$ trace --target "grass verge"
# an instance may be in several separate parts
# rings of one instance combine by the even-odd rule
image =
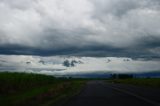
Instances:
[[[160,78],[133,78],[131,79],[117,79],[109,80],[110,82],[119,83],[129,84],[142,86],[146,86],[151,87],[160,88]]]
[[[37,74],[18,73],[14,73],[2,72],[4,73],[0,73],[0,106],[29,106],[27,105],[34,106],[36,105],[41,106],[48,106],[53,105],[51,106],[57,105],[63,101],[64,101],[71,97],[81,90],[81,89],[85,83],[85,81],[84,80],[74,79],[65,79],[56,78],[52,76],[41,75]]]

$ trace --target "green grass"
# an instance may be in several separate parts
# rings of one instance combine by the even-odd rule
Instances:
[[[62,100],[64,101],[71,97],[80,91],[81,87],[85,84],[85,81],[84,80],[74,79],[59,79],[52,76],[42,75],[36,74],[18,73],[14,73],[2,72],[4,73],[0,73],[0,106],[26,106],[31,105],[31,106],[35,105],[42,106],[46,106],[55,105],[59,103],[63,103],[61,102]]]
[[[117,79],[109,80],[115,83],[120,83],[129,84],[142,86],[146,86],[151,87],[160,88],[160,78],[135,78],[131,79]]]

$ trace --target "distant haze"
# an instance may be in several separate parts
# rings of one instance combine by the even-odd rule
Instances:
[[[0,71],[21,72],[38,73],[51,75],[62,76],[70,75],[74,76],[81,75],[79,76],[86,75],[95,75],[93,76],[99,75],[117,73],[131,73],[135,74],[142,73],[159,72],[160,70],[159,60],[149,60],[139,59],[135,59],[124,57],[98,57],[100,58],[94,57],[79,57],[53,56],[48,57],[34,56],[23,56],[25,55],[18,56],[14,55],[10,56],[2,55],[4,56],[0,56]]]

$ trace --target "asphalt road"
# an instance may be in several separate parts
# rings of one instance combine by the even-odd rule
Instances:
[[[64,104],[63,106],[160,106],[159,104],[160,98],[160,93],[159,89],[157,90],[149,89],[142,87],[138,87],[120,84],[113,84],[107,83],[103,81],[91,81],[89,82],[88,82],[81,92],[77,95]]]

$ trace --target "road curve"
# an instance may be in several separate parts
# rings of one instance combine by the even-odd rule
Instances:
[[[62,105],[65,106],[159,106],[158,103],[148,99],[145,100],[145,98],[140,96],[137,97],[137,95],[135,93],[127,91],[128,92],[125,92],[126,90],[122,88],[118,88],[117,89],[116,84],[107,84],[106,82],[102,81],[89,81],[81,92],[77,95],[64,104]]]

